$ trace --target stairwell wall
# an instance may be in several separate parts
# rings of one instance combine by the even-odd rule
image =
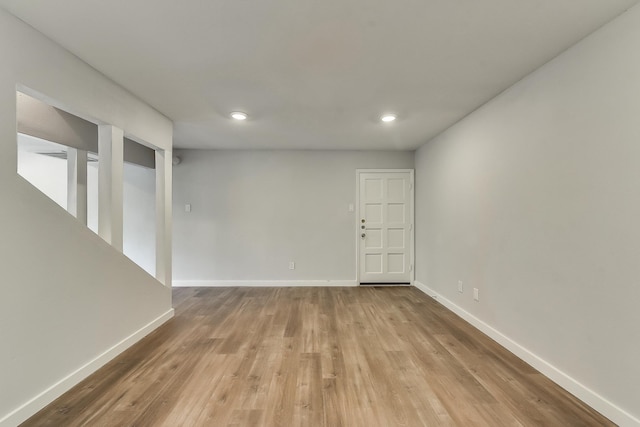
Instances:
[[[166,151],[165,155],[171,156],[172,122],[29,26],[0,9],[0,177],[0,319],[0,427],[16,425],[160,324],[172,315],[170,287],[164,286],[109,245],[16,173],[16,88],[43,97],[53,105],[98,124],[111,124],[138,138]],[[171,200],[168,196],[166,211],[170,213]],[[171,229],[169,214],[164,229]],[[169,192],[171,175],[168,170]]]

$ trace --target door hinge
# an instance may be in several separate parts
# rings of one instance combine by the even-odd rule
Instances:
[[[413,271],[413,264],[410,264],[410,269],[408,270]]]
[[[414,184],[412,183],[410,183],[410,190],[414,190],[413,189]]]
[[[414,230],[413,229],[413,224],[410,224],[410,231]]]

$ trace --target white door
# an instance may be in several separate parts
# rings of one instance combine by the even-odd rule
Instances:
[[[358,174],[358,245],[359,283],[412,283],[413,218],[413,170],[372,171],[360,170]]]

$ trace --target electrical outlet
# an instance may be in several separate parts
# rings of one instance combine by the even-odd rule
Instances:
[[[185,212],[190,213],[191,211],[191,204],[185,204]]]
[[[475,301],[479,301],[479,290],[478,288],[474,288],[474,293],[473,297]]]
[[[460,279],[458,282],[458,291],[459,293],[463,293],[463,283]]]
[[[289,268],[290,270],[294,270],[295,268],[295,263],[294,261],[290,261],[289,264]]]

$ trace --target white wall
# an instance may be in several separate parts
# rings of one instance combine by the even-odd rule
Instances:
[[[29,182],[54,201],[62,208],[66,210],[67,204],[67,161],[64,159],[48,156],[27,150],[19,149],[17,157],[17,172]],[[18,139],[22,140],[29,137],[22,135],[18,135]],[[67,149],[65,147],[55,144],[62,151]]]
[[[0,55],[2,59],[0,70],[0,197],[2,201],[0,212],[0,293],[0,426],[15,425],[132,342],[149,330],[144,327],[161,321],[171,314],[171,290],[160,284],[46,197],[16,173],[16,85],[23,85],[48,96],[60,106],[79,116],[101,123],[109,123],[167,150],[171,150],[172,128],[171,122],[70,54],[15,18],[0,9]]]
[[[546,65],[417,151],[416,155],[417,239],[417,279],[452,305],[548,362],[546,371],[621,425],[638,425],[640,415],[640,100],[640,7],[636,7]],[[472,287],[480,288],[480,302],[472,301]],[[457,280],[464,280],[464,294],[457,292]]]
[[[309,151],[208,151],[188,150],[179,152],[183,162],[174,168],[174,284],[187,280],[210,281],[297,281],[318,280],[355,281],[355,214],[348,211],[349,203],[355,204],[356,168],[413,168],[413,152]],[[288,261],[296,261],[296,270],[288,270]],[[186,213],[183,206],[189,202],[192,206],[192,213]]]
[[[124,177],[123,200],[123,253],[146,271],[153,276],[155,272],[155,193],[155,170],[134,164],[125,162],[123,173]]]
[[[155,170],[134,164],[125,162],[123,173],[123,253],[152,276],[155,274]],[[67,209],[67,160],[24,150],[18,150],[18,173],[64,209]],[[93,231],[97,232],[98,217],[97,202],[97,181],[98,177],[97,162],[92,162],[87,169],[88,181],[96,184],[89,187],[88,196],[92,209],[88,209],[87,223]],[[17,139],[30,138],[20,134]],[[67,148],[63,146],[58,147],[62,150]]]

